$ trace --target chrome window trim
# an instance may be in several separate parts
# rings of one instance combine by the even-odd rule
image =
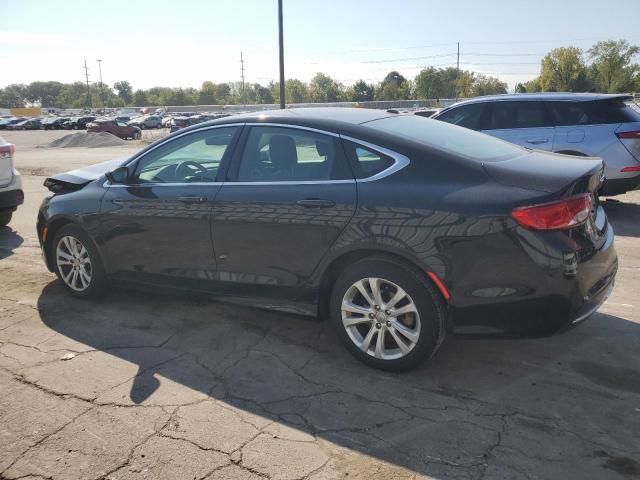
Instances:
[[[347,140],[390,157],[394,160],[393,164],[384,170],[370,177],[359,179],[323,180],[311,181],[277,181],[255,182],[235,182],[231,181],[221,182],[166,183],[150,183],[125,185],[111,184],[107,180],[103,186],[116,187],[165,186],[205,186],[228,185],[248,186],[285,185],[311,185],[334,184],[347,184],[371,182],[385,178],[398,172],[410,164],[410,158],[391,150],[359,139],[320,129],[292,124],[265,122],[243,123],[231,123],[204,127],[192,130],[170,138],[148,150],[131,158],[122,166],[127,166],[160,147],[180,137],[203,131],[227,127],[260,126],[288,128],[313,132],[341,139]]]
[[[403,155],[383,147],[351,137],[341,135],[342,139],[361,145],[371,150],[373,150],[392,158],[394,162],[391,166],[372,176],[361,179],[356,179],[356,183],[360,183],[376,181],[394,174],[410,164],[410,159]]]

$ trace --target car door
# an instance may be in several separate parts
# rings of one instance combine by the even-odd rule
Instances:
[[[212,234],[218,262],[219,276],[224,293],[231,295],[259,297],[263,292],[273,299],[281,294],[292,300],[305,293],[306,281],[352,217],[356,206],[356,184],[337,135],[297,127],[264,125],[248,127],[243,136],[243,148],[236,150],[227,181],[222,186],[214,204],[212,214]]]
[[[491,102],[489,107],[488,120],[483,132],[524,147],[549,151],[553,149],[553,145],[555,133],[555,128],[549,114],[545,108],[543,103],[538,101],[504,101]]]
[[[171,139],[144,154],[128,166],[132,170],[129,181],[123,185],[110,185],[102,202],[101,240],[105,247],[109,269],[119,278],[194,289],[208,289],[216,274],[216,264],[211,237],[210,222],[211,207],[221,185],[216,179],[220,165],[230,156],[240,128],[236,125],[195,131]]]

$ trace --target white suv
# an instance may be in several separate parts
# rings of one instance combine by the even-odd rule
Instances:
[[[24,200],[24,194],[22,190],[22,184],[20,175],[15,168],[13,160],[13,154],[15,150],[14,145],[7,142],[0,137],[0,227],[5,227],[10,221],[14,210],[16,210],[17,206],[22,204]]]
[[[517,94],[480,97],[457,103],[435,114],[432,118],[470,128],[527,147],[572,155],[601,157],[605,165],[605,180],[600,194],[605,195],[616,195],[640,187],[640,111],[632,96],[619,94],[536,93],[532,94]]]

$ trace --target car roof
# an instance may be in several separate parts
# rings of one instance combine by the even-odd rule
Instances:
[[[475,103],[503,101],[511,101],[515,100],[522,101],[588,101],[602,100],[621,99],[626,100],[634,97],[627,94],[611,94],[589,93],[553,92],[540,92],[538,93],[527,93],[505,94],[476,97],[458,102],[451,106]]]
[[[374,120],[398,116],[398,114],[388,112],[384,110],[374,109],[342,107],[310,107],[308,108],[292,108],[277,110],[262,111],[233,115],[200,123],[190,128],[201,128],[205,126],[235,123],[267,123],[271,122],[329,129],[358,126]]]

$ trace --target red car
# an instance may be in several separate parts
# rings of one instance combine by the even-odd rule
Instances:
[[[107,132],[124,139],[130,138],[135,140],[141,138],[141,131],[138,127],[119,122],[114,119],[106,119],[102,120],[96,120],[87,125],[87,131],[92,132]]]

